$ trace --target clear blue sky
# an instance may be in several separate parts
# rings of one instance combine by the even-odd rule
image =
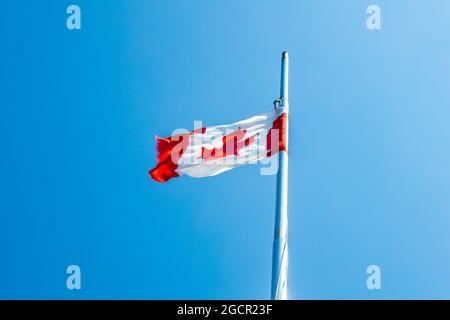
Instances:
[[[450,298],[450,59],[450,2],[442,0],[380,1],[351,0],[333,1],[178,1],[110,0],[33,1],[3,0],[0,6],[0,111],[1,178],[0,185],[0,298],[141,298],[158,299],[269,298],[275,191],[275,177],[260,176],[258,166],[246,166],[212,178],[198,179],[182,177],[161,185],[150,180],[146,172],[155,164],[154,134],[168,135],[176,128],[192,129],[194,119],[208,125],[225,124],[267,111],[279,92],[279,61],[282,50],[289,50],[291,60],[290,215],[290,251],[289,296],[295,299],[334,298]],[[382,31],[368,31],[366,27],[366,7],[375,2],[382,9]],[[370,292],[366,287],[366,267],[372,263],[382,267],[382,290]],[[82,291],[66,290],[66,266],[77,263],[82,269]],[[82,9],[82,31],[66,30],[66,7],[77,3]]]

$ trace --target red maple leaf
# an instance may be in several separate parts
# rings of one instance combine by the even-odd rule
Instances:
[[[223,146],[219,148],[208,149],[202,146],[202,153],[201,158],[206,160],[205,161],[223,158],[232,155],[237,156],[240,150],[245,147],[254,142],[256,135],[254,135],[243,140],[243,139],[247,130],[243,130],[240,128],[236,129],[238,130],[227,135],[222,138]]]

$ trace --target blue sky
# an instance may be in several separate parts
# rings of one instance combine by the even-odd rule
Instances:
[[[284,50],[290,50],[290,95],[291,121],[290,150],[289,239],[290,250],[289,297],[294,299],[341,298],[373,299],[416,298],[450,298],[450,233],[450,129],[448,122],[450,115],[450,3],[442,0],[362,1],[169,1],[120,0],[102,1],[3,1],[0,12],[1,57],[0,132],[2,177],[0,187],[0,298],[79,299],[111,298],[168,299],[264,299],[270,296],[271,258],[276,177],[260,175],[258,166],[245,166],[212,178],[198,179],[182,177],[161,185],[150,180],[146,172],[155,164],[154,134],[169,135],[174,128],[193,128],[193,120],[202,120],[205,125],[227,124],[268,110],[279,93],[280,54]],[[82,7],[82,30],[69,31],[66,27],[66,7],[72,3]],[[370,32],[366,27],[366,7],[375,3],[381,7],[382,30]],[[72,263],[81,266],[82,290],[66,290],[66,267]],[[366,267],[372,264],[381,266],[382,290],[366,289]]]

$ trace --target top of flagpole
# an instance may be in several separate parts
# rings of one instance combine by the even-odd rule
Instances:
[[[283,51],[282,56],[281,80],[280,92],[280,96],[282,99],[282,104],[286,111],[288,111],[289,105],[288,100],[289,102],[288,95],[288,90],[289,68],[289,56],[287,51]]]

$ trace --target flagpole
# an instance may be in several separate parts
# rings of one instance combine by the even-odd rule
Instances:
[[[287,294],[288,257],[288,217],[287,213],[288,191],[288,153],[281,150],[278,154],[278,165],[276,197],[276,204],[275,217],[273,250],[272,273],[272,282],[271,299],[276,300],[287,300]],[[288,92],[289,62],[287,50],[282,54],[281,65],[281,82],[280,91],[281,105],[287,114],[289,109]],[[286,148],[288,145],[288,120],[286,126]]]

